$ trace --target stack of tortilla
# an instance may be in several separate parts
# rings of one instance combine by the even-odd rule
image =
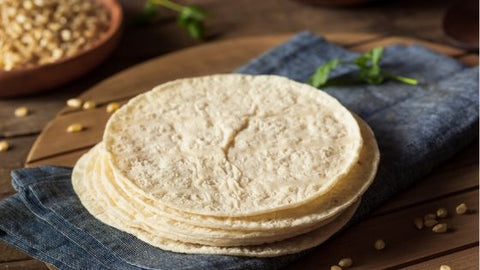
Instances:
[[[112,115],[106,127],[102,142],[93,148],[78,161],[73,171],[72,184],[82,203],[91,214],[104,223],[131,234],[154,246],[174,252],[266,257],[295,253],[315,246],[323,242],[345,225],[355,212],[361,197],[373,180],[379,160],[379,153],[373,133],[366,123],[350,112],[331,96],[310,86],[277,76],[254,76],[229,74],[182,79],[163,84],[134,98]]]

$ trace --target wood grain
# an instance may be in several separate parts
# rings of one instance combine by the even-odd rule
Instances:
[[[423,180],[417,182],[412,188],[405,191],[392,198],[390,202],[377,210],[371,215],[382,215],[397,209],[403,208],[420,203],[425,202],[457,193],[473,189],[478,189],[478,144],[474,143],[466,148],[454,158],[439,166]]]
[[[16,99],[0,100],[0,127],[0,137],[10,137],[37,134],[43,129],[44,125],[54,117],[60,108],[62,108],[65,104],[65,100],[77,94],[81,90],[77,90],[72,93],[67,92],[51,93],[39,96],[38,95],[20,99]],[[14,110],[21,106],[25,106],[30,109],[30,114],[26,117],[18,118],[14,116]]]
[[[32,259],[28,259],[30,260],[16,261],[15,261],[7,263],[0,263],[0,270],[48,270],[47,266],[43,263],[40,261]]]
[[[27,254],[11,246],[9,246],[3,242],[0,242],[0,255],[1,253],[0,260],[0,264],[6,262],[17,261],[22,260],[26,260],[30,258]]]
[[[439,257],[417,264],[403,268],[405,270],[417,270],[434,269],[438,269],[442,265],[447,265],[451,267],[451,269],[458,270],[469,270],[478,269],[479,251],[479,247],[475,246],[467,249],[451,253],[444,256]]]
[[[479,56],[476,54],[469,54],[462,56],[458,58],[460,61],[469,66],[471,66],[478,65],[479,61]]]
[[[408,266],[430,258],[436,254],[446,254],[466,246],[478,245],[478,189],[420,205],[378,217],[372,217],[346,230],[342,234],[321,246],[301,260],[287,268],[288,270],[299,269],[309,270],[326,269],[331,265],[336,264],[342,257],[351,257],[355,263],[351,269],[386,269],[392,267]],[[455,206],[462,202],[475,208],[475,213],[460,216],[451,214],[444,220],[450,228],[446,234],[435,234],[429,229],[417,230],[413,225],[413,219],[434,211],[440,207],[445,207],[453,214]],[[382,238],[386,243],[386,249],[379,251],[374,249],[373,244],[378,238]]]
[[[0,200],[14,193],[13,188],[11,184],[10,172],[14,169],[23,167],[25,158],[35,139],[35,137],[28,136],[26,137],[21,137],[11,138],[7,140],[11,146],[9,150],[5,152],[0,152],[0,161],[1,165],[0,170]]]

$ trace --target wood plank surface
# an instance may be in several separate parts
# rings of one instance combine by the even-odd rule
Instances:
[[[0,263],[0,270],[48,270],[48,269],[46,265],[40,261],[32,259],[28,259],[30,260],[15,261],[7,263]]]
[[[0,243],[0,255],[1,253],[0,260],[0,264],[5,262],[18,261],[23,260],[27,260],[30,258],[26,253],[6,244],[7,243],[1,242]]]
[[[415,184],[412,188],[400,193],[387,204],[375,211],[372,215],[381,215],[389,212],[393,210],[403,208],[420,203],[429,201],[457,193],[474,189],[478,189],[479,184],[478,171],[478,161],[479,149],[477,143],[473,143],[456,156],[456,157],[445,162],[432,171],[428,176]]]
[[[478,245],[473,247],[469,248],[448,254],[444,256],[439,257],[428,260],[421,263],[410,266],[403,268],[405,270],[418,270],[435,269],[439,269],[441,265],[446,265],[450,266],[454,270],[471,270],[478,269],[479,249]]]
[[[470,247],[478,244],[478,190],[475,190],[422,204],[376,217],[372,217],[344,231],[337,237],[327,242],[302,259],[288,267],[287,270],[300,269],[308,270],[325,269],[335,264],[343,257],[351,257],[355,263],[351,269],[385,269],[412,265],[436,255],[446,254],[464,247]],[[428,213],[434,212],[440,207],[448,208],[450,215],[444,221],[449,225],[449,232],[442,234],[434,234],[428,227],[420,231],[413,226],[413,218],[422,217]],[[453,214],[456,206],[464,202],[475,210],[467,215],[459,215]],[[379,237],[386,242],[386,249],[379,251],[374,249],[373,244]]]
[[[20,168],[24,166],[25,158],[35,140],[35,137],[29,136],[24,136],[20,137],[9,138],[8,141],[10,145],[10,149],[5,152],[0,152],[0,200],[14,193],[11,183],[10,173],[12,169]]]

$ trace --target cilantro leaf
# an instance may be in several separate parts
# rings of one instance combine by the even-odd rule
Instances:
[[[341,64],[353,65],[357,67],[359,72],[357,77],[361,80],[369,84],[377,85],[383,83],[387,79],[392,79],[407,84],[414,85],[418,84],[418,81],[412,78],[405,77],[392,74],[381,69],[380,64],[384,49],[381,47],[377,47],[360,56],[350,62],[340,61],[338,59],[334,59],[318,67],[316,71],[309,79],[307,83],[318,88],[327,84],[330,71]]]
[[[145,4],[141,14],[135,18],[135,24],[140,25],[144,25],[152,21],[155,17],[157,14],[157,9],[155,5],[150,1],[147,1]]]
[[[322,65],[318,67],[314,74],[309,78],[308,83],[309,84],[317,88],[322,86],[325,85],[328,79],[331,70],[335,69],[339,64],[339,60],[337,59],[333,59]]]
[[[178,20],[178,24],[186,29],[190,36],[196,39],[201,39],[204,35],[204,25],[202,21],[208,16],[206,12],[199,8],[194,6],[188,6],[184,7],[180,13]]]
[[[155,17],[157,13],[156,6],[162,6],[169,9],[179,13],[178,19],[177,21],[180,26],[186,29],[186,30],[190,36],[196,39],[202,39],[204,35],[204,24],[203,22],[208,16],[207,12],[198,7],[194,6],[184,6],[170,0],[147,0],[142,14],[138,19],[137,17],[137,23],[144,24],[151,21]]]

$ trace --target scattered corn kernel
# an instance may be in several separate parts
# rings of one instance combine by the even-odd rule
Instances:
[[[426,214],[424,217],[425,222],[427,220],[436,219],[436,215],[432,213],[428,213],[430,214]]]
[[[107,105],[106,110],[108,113],[112,113],[119,109],[120,108],[120,104],[116,102],[112,102]]]
[[[418,217],[414,219],[413,222],[416,228],[420,230],[423,229],[424,226],[422,218]]]
[[[67,132],[71,133],[78,132],[82,131],[83,130],[83,126],[81,124],[75,123],[70,125],[67,128]]]
[[[446,223],[440,223],[436,225],[432,228],[432,230],[433,232],[438,233],[443,233],[447,231],[448,227]]]
[[[92,109],[96,108],[97,105],[96,102],[92,101],[86,101],[83,105],[83,109],[88,110],[88,109]]]
[[[456,207],[456,213],[460,215],[461,215],[465,214],[468,210],[468,208],[466,204],[464,203],[462,203]]]
[[[75,98],[71,98],[73,99],[68,99],[66,103],[68,104],[66,105],[72,108],[78,108],[82,107],[83,102],[82,101],[81,99]]]
[[[15,109],[14,113],[16,117],[24,117],[28,115],[29,111],[27,107],[23,106],[21,107],[19,107]]]
[[[429,228],[434,226],[438,224],[438,221],[434,219],[427,219],[429,220],[425,220],[424,223],[425,227],[428,227]]]
[[[442,270],[451,270],[451,267],[447,265],[441,265],[439,269]]]
[[[353,260],[350,258],[343,258],[339,261],[338,266],[339,266],[343,268],[347,268],[353,265]]]
[[[384,249],[386,245],[383,239],[377,239],[374,244],[375,249],[379,250],[383,250]]]
[[[330,270],[342,270],[342,268],[341,267],[336,265],[332,265],[330,268]]]
[[[0,152],[4,152],[8,150],[10,146],[8,142],[6,140],[2,140],[1,142],[0,140]]]
[[[439,208],[436,212],[437,217],[442,218],[443,218],[447,217],[448,213],[448,211],[444,208]]]

